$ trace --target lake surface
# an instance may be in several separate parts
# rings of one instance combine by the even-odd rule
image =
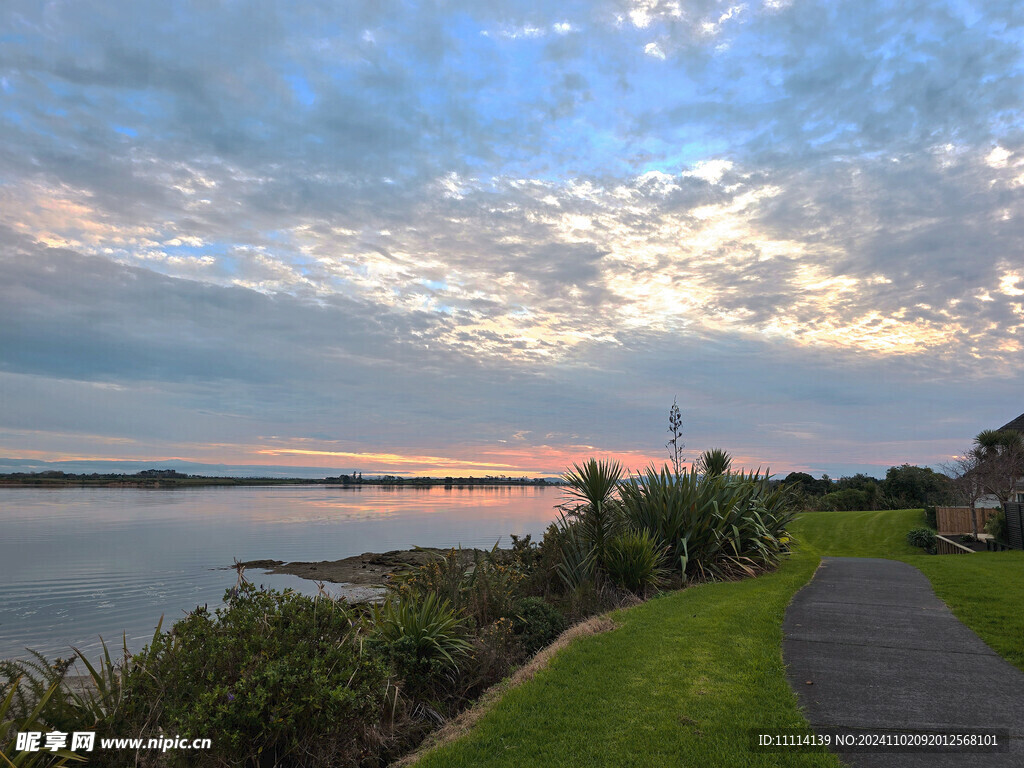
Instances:
[[[539,536],[556,515],[555,506],[564,500],[558,487],[409,488],[310,486],[176,488],[172,489],[34,488],[0,488],[0,658],[27,657],[26,647],[67,658],[73,645],[96,658],[101,634],[113,651],[121,648],[122,633],[127,633],[129,650],[138,650],[149,641],[162,614],[165,628],[199,604],[217,605],[237,578],[233,570],[221,570],[237,560],[333,560],[354,555],[423,546],[510,546],[509,534]],[[316,584],[296,577],[248,571],[251,581],[275,588],[291,587],[315,595]]]

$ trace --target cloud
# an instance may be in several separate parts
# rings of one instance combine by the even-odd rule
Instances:
[[[661,60],[665,60],[666,56],[660,47],[657,42],[651,42],[644,46],[644,51],[647,55]]]
[[[21,414],[8,416],[10,429],[31,430],[30,414],[53,435],[72,433],[193,445],[223,442],[264,450],[261,437],[327,435],[319,446],[285,442],[274,449],[441,457],[439,439],[467,453],[511,439],[552,458],[585,445],[645,453],[671,395],[690,387],[710,417],[697,436],[795,457],[811,434],[832,447],[837,465],[891,431],[908,431],[907,395],[893,385],[878,397],[861,395],[889,365],[916,382],[951,381],[935,412],[980,387],[1011,412],[1019,409],[1001,395],[1020,370],[1024,280],[1020,271],[1024,137],[1020,131],[1022,66],[1016,5],[999,2],[971,12],[956,4],[637,2],[560,7],[555,15],[506,1],[413,8],[389,3],[307,4],[299,15],[274,2],[190,8],[7,3],[0,18],[8,34],[0,59],[5,138],[0,156],[0,367]],[[749,373],[779,361],[816,385]],[[840,359],[848,386],[832,387],[821,373]],[[981,426],[1009,419],[978,403],[972,412]],[[763,428],[753,405],[766,397],[776,410]],[[931,439],[973,425],[943,421]],[[801,398],[822,405],[811,417],[799,413]],[[850,438],[848,427],[864,423],[876,431]],[[661,354],[681,361],[673,368],[656,364]],[[647,372],[649,383],[613,371]],[[829,416],[828,399],[850,406]],[[718,380],[694,371],[708,364]]]

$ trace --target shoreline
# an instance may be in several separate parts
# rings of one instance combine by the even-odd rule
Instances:
[[[280,574],[294,576],[317,583],[331,584],[340,587],[339,593],[347,599],[357,602],[381,598],[386,585],[395,574],[413,570],[433,560],[446,555],[453,548],[416,548],[405,550],[393,550],[381,553],[368,552],[336,560],[286,562],[272,559],[260,559],[243,562],[239,564],[244,570],[257,569],[272,575]],[[460,549],[464,565],[473,564],[474,553],[485,551],[477,549]],[[232,570],[237,566],[227,566],[222,570]]]

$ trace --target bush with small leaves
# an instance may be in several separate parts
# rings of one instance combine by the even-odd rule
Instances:
[[[1005,510],[1000,510],[986,521],[985,526],[986,533],[990,534],[998,541],[1004,544],[1008,544],[1008,531]]]
[[[913,546],[923,548],[928,552],[934,552],[936,545],[936,535],[934,531],[928,528],[919,528],[911,530],[907,533],[906,538],[907,542]]]
[[[133,658],[124,675],[125,696],[112,731],[124,736],[156,736],[158,731],[171,734],[216,734],[211,751],[188,752],[188,764],[200,766],[247,765],[333,766],[359,765],[383,743],[389,711],[394,712],[394,692],[385,662],[360,642],[358,616],[344,602],[261,589],[246,583],[228,593],[225,606],[212,612],[200,607],[157,637],[143,652]]]
[[[526,653],[532,655],[555,640],[566,627],[565,617],[554,606],[540,598],[530,597],[521,600],[517,603],[512,621],[513,632],[522,644]]]

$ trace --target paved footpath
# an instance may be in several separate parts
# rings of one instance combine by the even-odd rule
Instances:
[[[834,733],[837,728],[870,733],[892,733],[896,731],[959,733],[967,729],[1002,729],[1009,732],[1009,752],[948,754],[895,752],[839,752],[841,759],[852,766],[879,768],[970,766],[1024,767],[1024,674],[997,655],[949,611],[920,571],[902,562],[865,558],[825,558],[811,582],[796,594],[785,616],[783,650],[789,680],[811,725],[820,734]]]

